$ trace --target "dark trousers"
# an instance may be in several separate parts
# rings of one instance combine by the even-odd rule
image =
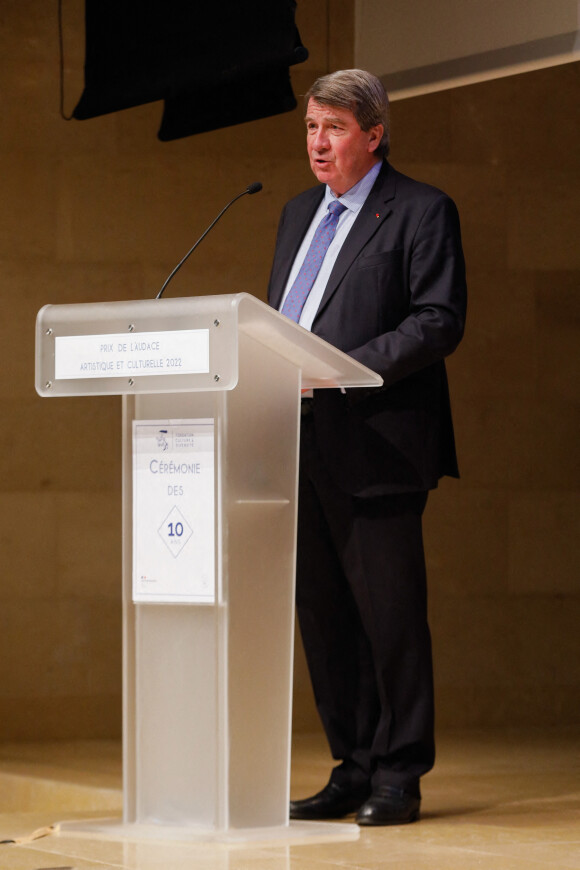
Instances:
[[[298,617],[318,710],[334,757],[343,763],[333,771],[332,779],[357,785],[367,780],[373,787],[388,784],[419,794],[419,778],[434,765],[434,728],[431,642],[427,619],[427,601],[421,518],[428,495],[424,492],[359,499],[341,491],[328,476],[314,438],[311,416],[302,425],[298,523],[297,604]]]

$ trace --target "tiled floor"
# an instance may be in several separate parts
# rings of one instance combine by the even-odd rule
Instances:
[[[440,737],[438,764],[423,784],[423,818],[417,825],[361,830],[358,841],[299,844],[256,844],[241,846],[148,842],[132,843],[84,835],[52,834],[20,845],[0,844],[0,870],[106,870],[297,870],[372,870],[391,867],[400,870],[533,870],[580,869],[580,729],[554,732],[445,734]],[[76,816],[112,816],[121,808],[120,746],[114,742],[69,744],[0,746],[0,840],[19,838],[59,820]],[[295,797],[305,796],[326,783],[330,762],[323,741],[317,736],[297,736],[293,758],[292,792]]]

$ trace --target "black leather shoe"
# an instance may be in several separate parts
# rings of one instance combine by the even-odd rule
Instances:
[[[339,785],[331,781],[320,792],[309,798],[290,802],[290,819],[315,820],[340,818],[356,811],[363,805],[370,793],[370,789],[368,785],[353,787],[349,785]]]
[[[396,825],[418,821],[420,816],[420,798],[410,794],[401,789],[390,786],[383,786],[374,790],[371,796],[361,807],[356,817],[356,822],[363,826]]]

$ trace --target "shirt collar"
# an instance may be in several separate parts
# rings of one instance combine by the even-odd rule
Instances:
[[[373,165],[363,178],[338,199],[342,203],[350,210],[356,213],[360,210],[372,188],[382,166],[382,160]],[[326,207],[336,198],[327,184],[325,192],[325,203]]]

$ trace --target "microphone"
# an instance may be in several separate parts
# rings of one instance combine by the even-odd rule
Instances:
[[[168,284],[181,267],[201,242],[223,215],[230,207],[233,203],[246,194],[252,195],[262,190],[262,183],[258,182],[252,182],[247,188],[237,195],[224,207],[213,221],[169,275],[155,298],[158,299],[162,296]]]

